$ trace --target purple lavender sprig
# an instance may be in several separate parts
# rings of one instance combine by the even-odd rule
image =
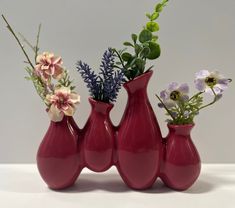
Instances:
[[[114,71],[115,55],[114,51],[112,48],[108,48],[103,55],[102,60],[102,62],[100,66],[100,73],[99,73],[103,78],[103,100],[109,102],[109,101],[114,102],[116,101],[117,96],[122,84],[124,81],[124,74],[122,70],[116,71],[117,70]]]
[[[86,84],[89,90],[90,94],[94,99],[98,99],[99,98],[100,90],[99,82],[98,78],[99,78],[95,73],[90,67],[88,64],[81,62],[83,61],[78,61],[77,64],[77,70],[81,75],[81,76]]]
[[[96,75],[87,64],[85,64],[80,61],[78,62],[77,67],[77,68],[85,82],[87,83],[87,88],[88,86],[91,96],[96,100],[97,100],[108,103],[117,101],[116,100],[117,96],[122,84],[125,80],[124,78],[124,74],[123,70],[114,71],[114,62],[115,56],[114,52],[112,48],[107,48],[109,49],[104,52],[101,63],[99,75]]]

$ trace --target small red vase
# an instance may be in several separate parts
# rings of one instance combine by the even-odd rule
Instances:
[[[163,158],[161,178],[165,184],[169,187],[173,189],[180,190],[186,190],[195,182],[198,177],[200,173],[201,166],[200,157],[196,148],[191,139],[190,133],[194,125],[190,124],[188,125],[168,125],[169,131],[164,148],[163,154]]]
[[[97,172],[101,172],[106,170],[110,168],[113,164],[113,157],[115,137],[115,131],[109,115],[112,108],[113,108],[113,104],[101,102],[102,101],[97,101],[89,97],[89,101],[91,105],[91,113],[87,121],[83,130],[82,129],[83,138],[82,145],[85,163],[85,166],[91,170]]]
[[[77,141],[81,139],[78,134],[78,128],[75,123],[72,117],[64,116],[63,120],[59,122],[55,122],[51,121],[49,128],[41,143],[37,153],[37,165],[41,176],[48,186],[49,188],[57,190],[66,188],[74,184],[76,180],[82,169],[82,163],[79,145]]]
[[[123,87],[127,90],[128,96],[128,100],[126,108],[118,129],[117,140],[117,156],[118,158],[117,167],[120,174],[125,183],[130,187],[134,189],[146,189],[152,186],[158,176],[159,176],[162,147],[161,141],[162,137],[158,123],[147,96],[147,87],[149,80],[152,75],[153,71],[149,71],[139,76],[133,80],[125,83]]]

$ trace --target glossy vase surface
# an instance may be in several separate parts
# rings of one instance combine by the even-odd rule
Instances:
[[[169,187],[173,189],[180,190],[185,190],[189,188],[196,180],[200,174],[201,164],[200,157],[198,151],[193,143],[191,138],[190,133],[194,125],[168,125],[169,130],[169,134],[166,138],[166,142],[164,146],[163,157],[162,170],[161,177],[164,183]]]
[[[61,189],[66,188],[74,184],[77,178],[80,173],[82,168],[82,164],[80,150],[78,142],[80,139],[78,128],[75,123],[72,117],[64,116],[63,120],[59,122],[55,122],[51,121],[49,128],[41,143],[37,153],[37,165],[41,176],[50,189]]]
[[[127,90],[128,96],[128,100],[125,111],[118,129],[117,140],[117,167],[121,176],[126,184],[133,189],[145,189],[151,187],[159,175],[162,147],[161,141],[162,139],[161,132],[154,113],[149,101],[147,94],[147,87],[149,80],[152,75],[153,71],[149,71],[124,84],[124,88]]]
[[[89,97],[89,101],[91,105],[91,113],[88,119],[82,132],[83,137],[82,141],[82,145],[85,163],[85,166],[91,170],[97,172],[101,172],[106,170],[110,168],[113,164],[113,158],[115,138],[115,132],[114,127],[110,119],[110,112],[113,107],[113,104],[101,102],[102,101],[97,101]]]

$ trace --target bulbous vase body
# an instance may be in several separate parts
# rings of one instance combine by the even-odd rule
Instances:
[[[66,188],[74,184],[76,180],[82,169],[82,163],[79,145],[78,142],[80,139],[78,128],[75,123],[72,117],[64,116],[63,120],[59,122],[55,122],[51,121],[49,128],[41,143],[37,153],[37,166],[41,176],[50,189],[61,189]]]
[[[169,131],[164,148],[163,154],[163,158],[161,178],[165,184],[169,187],[173,189],[180,190],[185,190],[189,188],[196,180],[200,174],[201,164],[200,157],[196,148],[192,141],[190,134],[193,125],[168,125]]]
[[[92,108],[91,113],[88,119],[82,132],[83,138],[82,145],[85,163],[85,166],[91,170],[97,172],[101,172],[106,170],[110,168],[113,164],[113,158],[115,138],[115,131],[112,123],[110,119],[109,114],[114,104],[105,103],[100,101],[93,100],[92,98],[88,98]]]
[[[151,187],[159,175],[162,147],[161,141],[162,137],[158,123],[149,101],[147,94],[147,86],[150,78],[153,72],[149,71],[131,81],[125,83],[124,86],[128,94],[128,100],[125,111],[118,129],[117,140],[117,167],[120,174],[126,184],[133,189],[145,189]]]

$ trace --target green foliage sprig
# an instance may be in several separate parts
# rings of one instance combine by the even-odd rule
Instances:
[[[131,47],[134,51],[134,55],[126,51],[126,49],[118,51],[119,50],[114,49],[119,59],[116,63],[116,68],[124,68],[124,73],[128,80],[131,80],[145,72],[146,60],[152,60],[157,59],[160,55],[161,51],[160,46],[157,41],[158,41],[158,37],[155,32],[159,31],[159,25],[156,21],[163,9],[167,5],[168,0],[162,0],[162,2],[157,4],[152,14],[148,13],[146,15],[149,20],[139,34],[140,35],[134,34],[131,35],[132,42],[127,42],[129,41],[123,42],[124,46]],[[152,66],[146,70],[147,72]]]

